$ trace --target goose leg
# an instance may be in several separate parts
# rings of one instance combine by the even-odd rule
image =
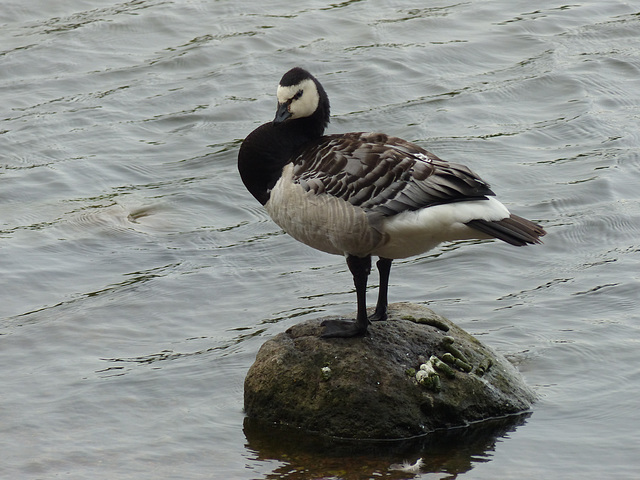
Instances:
[[[379,272],[380,282],[378,298],[375,313],[370,317],[370,321],[383,321],[387,319],[388,291],[388,286],[392,261],[391,259],[380,257],[376,264]]]
[[[347,260],[347,264],[353,276],[357,297],[357,317],[355,321],[347,320],[326,320],[322,324],[325,328],[321,336],[325,338],[343,337],[344,338],[362,336],[366,334],[369,323],[366,310],[366,293],[367,279],[371,269],[371,256],[360,258],[352,255],[348,255]]]

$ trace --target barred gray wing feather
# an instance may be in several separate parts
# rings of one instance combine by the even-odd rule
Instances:
[[[299,183],[305,191],[310,191],[316,194],[328,194],[342,199],[369,212],[389,216],[409,210],[415,210],[435,205],[470,200],[478,200],[494,194],[488,185],[466,166],[443,161],[431,153],[409,142],[383,134],[352,133],[325,136],[314,147],[305,149],[304,154],[294,160],[294,181]]]

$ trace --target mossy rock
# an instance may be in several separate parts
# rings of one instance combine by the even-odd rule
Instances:
[[[329,317],[310,320],[294,326],[264,343],[246,377],[244,397],[245,411],[250,418],[291,426],[328,436],[361,439],[396,439],[425,434],[438,429],[461,426],[469,423],[527,411],[535,398],[535,394],[524,382],[514,366],[501,356],[447,319],[422,306],[402,303],[390,305],[388,321],[372,323],[366,337],[346,339],[339,338],[321,339],[321,322]]]

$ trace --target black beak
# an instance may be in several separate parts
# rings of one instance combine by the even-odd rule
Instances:
[[[285,103],[279,103],[278,106],[277,110],[276,115],[273,122],[274,124],[278,124],[283,122],[287,120],[287,119],[291,117],[291,113],[289,112],[288,108],[290,104],[289,102]]]

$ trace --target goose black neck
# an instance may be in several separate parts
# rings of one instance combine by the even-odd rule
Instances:
[[[294,160],[306,147],[319,139],[324,133],[326,127],[329,122],[330,110],[328,98],[322,86],[315,80],[320,97],[320,101],[317,109],[311,116],[288,120],[278,124],[271,122],[262,125],[252,132],[244,141],[241,146],[238,157],[238,166],[242,180],[249,192],[263,205],[269,200],[270,192],[280,177],[284,166]]]

